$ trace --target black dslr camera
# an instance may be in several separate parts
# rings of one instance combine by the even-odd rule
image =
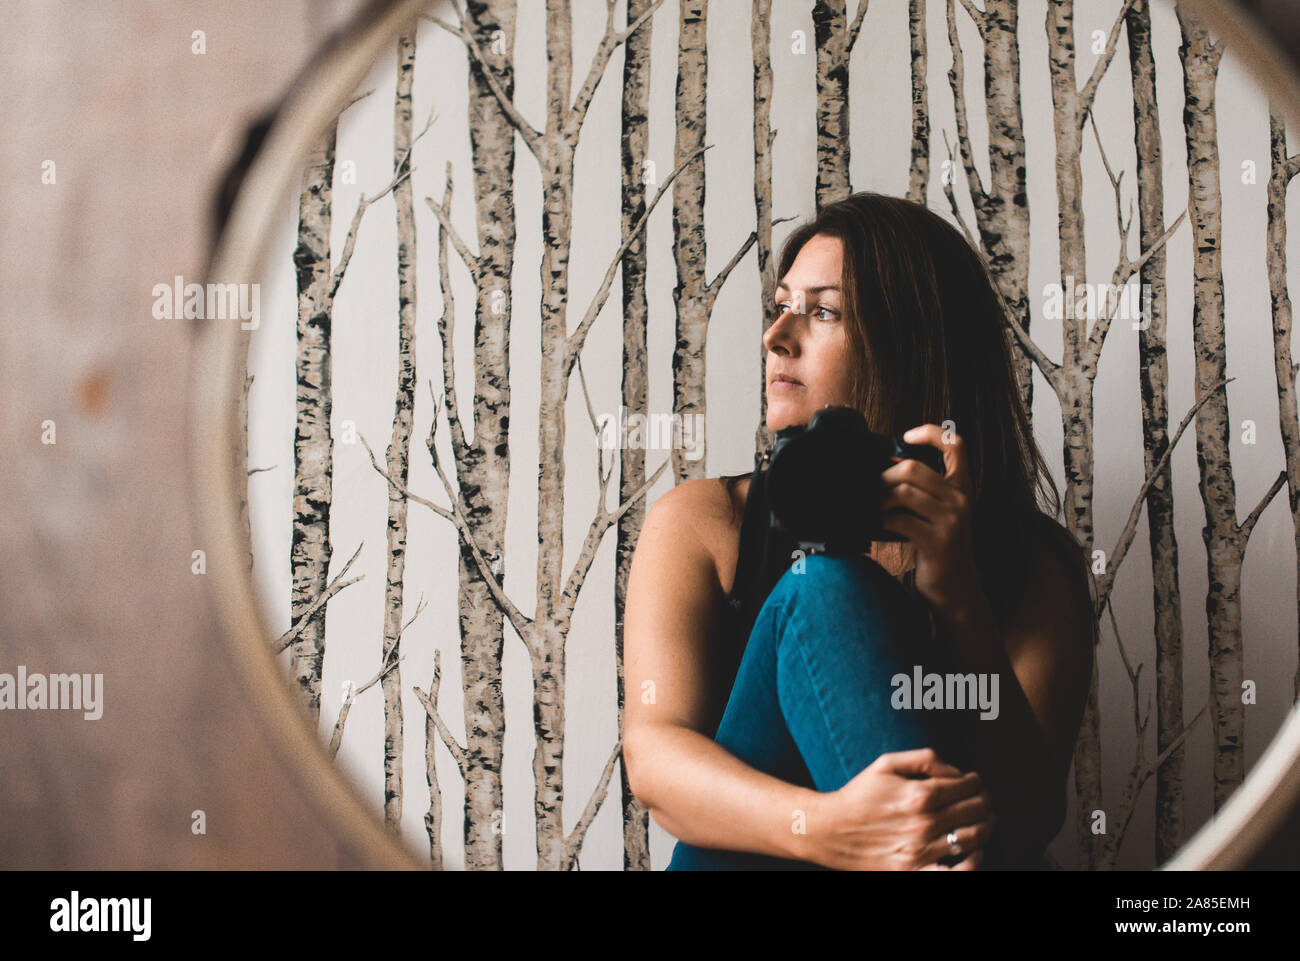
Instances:
[[[869,430],[861,412],[849,407],[828,405],[813,413],[807,427],[796,425],[780,429],[766,459],[766,484],[770,526],[792,538],[800,547],[811,552],[839,556],[857,556],[869,551],[871,541],[906,541],[907,537],[881,528],[882,513],[880,505],[886,490],[880,475],[897,459],[916,459],[944,475],[943,454],[931,445],[906,444],[899,436],[880,435]]]

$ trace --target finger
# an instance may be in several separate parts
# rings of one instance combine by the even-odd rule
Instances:
[[[976,850],[964,858],[956,864],[952,866],[951,870],[960,871],[972,871],[978,869],[983,860],[984,852],[984,848],[977,848]]]
[[[927,424],[910,429],[901,436],[906,443],[926,443],[936,447],[942,452],[945,466],[944,479],[952,482],[970,497],[973,493],[969,472],[968,461],[964,443],[957,431],[947,431],[937,425]]]
[[[960,843],[966,843],[969,834],[973,846],[980,846],[988,839],[986,835],[980,833],[981,825],[988,825],[990,834],[996,823],[996,812],[990,808],[987,794],[982,793],[954,804],[938,813],[934,819],[934,837],[926,840],[937,839],[946,843],[946,838],[949,832],[956,832]]]
[[[918,861],[929,862],[953,855],[965,853],[979,848],[986,842],[992,831],[993,817],[990,813],[989,818],[975,824],[944,831],[937,837],[929,841],[918,856]],[[957,847],[955,851],[949,840],[949,833],[954,833]]]
[[[880,526],[883,530],[902,535],[919,550],[933,552],[934,526],[928,522],[915,517],[902,510],[897,509],[880,517]]]
[[[967,450],[961,437],[954,432],[951,436],[952,442],[944,445],[945,452],[945,464],[951,467],[950,474],[946,477],[969,496],[973,495],[973,485],[970,478]]]
[[[904,458],[898,460],[881,472],[881,478],[888,484],[907,482],[930,492],[940,499],[951,486],[945,479],[945,472],[936,471],[922,461],[912,458]]]
[[[943,812],[943,816],[955,824],[971,824],[981,819],[988,813],[990,802],[977,773],[972,772],[959,778],[941,779],[932,779],[926,782],[925,787],[929,792],[929,796],[922,810],[929,812]],[[982,802],[983,808],[975,811],[976,816],[960,821],[962,815],[968,813],[973,806],[970,801]],[[961,804],[968,804],[967,808],[952,811],[947,810]]]
[[[881,503],[882,510],[892,507],[899,507],[908,509],[927,522],[931,522],[936,516],[940,516],[950,503],[944,491],[937,491],[908,479],[889,484]]]
[[[964,773],[942,760],[932,748],[923,747],[909,750],[881,753],[869,766],[879,773],[892,773],[904,776],[960,778]]]

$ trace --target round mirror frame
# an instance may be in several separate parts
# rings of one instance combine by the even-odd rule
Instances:
[[[377,812],[343,771],[339,771],[292,698],[267,640],[273,636],[261,609],[247,561],[252,548],[238,514],[239,467],[231,456],[243,429],[239,414],[243,373],[238,368],[244,331],[227,321],[199,322],[189,405],[192,507],[207,550],[209,582],[215,592],[228,650],[276,750],[339,833],[341,843],[366,850],[375,864],[394,869],[427,869],[407,843],[385,830]],[[259,275],[270,233],[286,199],[296,193],[306,155],[403,28],[434,4],[429,0],[372,0],[347,26],[333,35],[289,91],[243,180],[215,246],[205,282],[254,281]],[[1158,870],[1229,870],[1244,867],[1300,804],[1300,707],[1293,707],[1284,724],[1228,803]],[[1292,124],[1300,117],[1300,76],[1291,62],[1248,20],[1220,0],[1177,0],[1208,23]]]

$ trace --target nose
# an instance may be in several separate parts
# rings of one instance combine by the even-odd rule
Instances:
[[[777,317],[764,333],[762,339],[763,346],[769,352],[777,352],[779,347],[788,354],[797,353],[797,330],[800,317],[794,310],[788,308],[781,311]]]

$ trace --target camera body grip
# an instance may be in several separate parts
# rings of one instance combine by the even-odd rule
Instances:
[[[941,452],[930,445],[904,443],[901,436],[878,434],[869,430],[862,413],[850,407],[827,405],[812,414],[807,426],[795,425],[779,430],[768,457],[767,478],[771,526],[793,537],[800,547],[815,553],[852,557],[867,552],[872,541],[906,541],[907,537],[881,528],[884,485],[880,476],[897,459],[918,459],[942,475],[945,469]]]

